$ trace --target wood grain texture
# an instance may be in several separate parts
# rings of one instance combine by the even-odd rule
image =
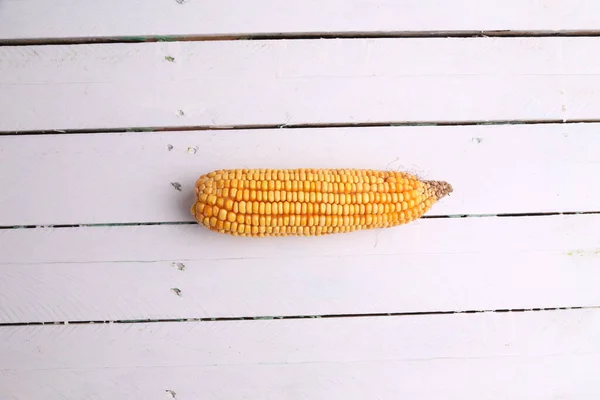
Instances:
[[[412,228],[317,238],[288,238],[281,240],[248,240],[208,233],[195,226],[167,226],[0,230],[0,247],[6,250],[0,255],[0,323],[99,320],[179,319],[195,318],[384,313],[596,306],[600,301],[596,285],[599,280],[600,240],[589,233],[600,223],[600,216],[582,215],[566,217],[442,219],[417,222]],[[33,242],[37,253],[27,251]]]
[[[196,36],[267,34],[369,33],[376,34],[401,32],[518,30],[523,31],[597,30],[600,23],[598,2],[594,0],[574,0],[567,2],[547,0],[462,0],[458,3],[435,0],[369,0],[298,0],[282,2],[275,0],[206,0],[202,1],[188,0],[105,0],[100,2],[91,0],[65,0],[50,2],[42,0],[2,0],[0,4],[0,39],[38,39],[173,35]]]
[[[237,259],[287,259],[291,257],[336,257],[366,255],[405,255],[431,253],[431,245],[435,244],[435,254],[455,254],[458,243],[467,244],[473,253],[552,250],[559,251],[595,250],[599,245],[598,236],[588,234],[594,232],[600,221],[600,215],[559,216],[504,218],[461,218],[421,220],[397,229],[374,230],[316,237],[295,237],[252,239],[219,234],[207,230],[197,225],[175,225],[10,229],[0,230],[0,239],[3,250],[0,254],[0,264],[15,264],[130,261],[135,262]],[[30,250],[35,243],[35,252]]]
[[[111,262],[20,265],[4,265],[2,269],[0,323],[83,321],[149,320],[237,317],[272,317],[296,315],[334,315],[547,308],[593,306],[600,304],[600,296],[598,292],[600,249],[559,252],[552,251],[473,254],[458,247],[459,254],[441,254],[329,257],[302,257],[286,259],[198,260],[180,262],[161,261],[150,263]]]
[[[542,400],[554,397],[581,400],[593,400],[599,396],[597,373],[598,358],[596,354],[573,354],[535,357],[525,356],[455,359],[434,359],[426,361],[405,362],[399,361],[325,362],[317,364],[284,364],[249,366],[182,366],[177,368],[158,366],[142,368],[137,367],[19,371],[4,371],[0,377],[1,392],[15,400],[78,400],[82,398],[126,400],[135,396],[141,398],[193,398],[228,400],[254,399],[277,400],[293,400],[305,398],[326,400],[338,397],[351,400],[361,400],[371,397],[388,400],[403,398],[422,400],[437,398],[452,400],[476,399],[495,400],[524,398]]]
[[[558,396],[571,399],[588,399],[600,396],[595,366],[600,362],[600,312],[596,310],[569,310],[552,312],[461,314],[438,316],[290,320],[147,324],[121,324],[9,327],[0,330],[3,345],[0,349],[0,397],[13,399],[150,398],[164,398],[175,393],[176,398],[230,399],[255,398],[269,399],[394,398],[504,399],[509,398],[543,399]]]
[[[599,124],[546,125],[344,128],[230,131],[209,131],[33,136],[6,136],[0,138],[0,163],[8,169],[0,175],[0,187],[11,189],[0,191],[0,225],[27,225],[182,221],[192,221],[189,209],[193,202],[193,184],[201,174],[220,168],[300,168],[304,167],[393,169],[412,172],[426,179],[448,180],[454,188],[452,195],[435,204],[427,215],[478,214],[582,211],[600,211],[600,188],[592,183],[600,173],[597,151],[600,147]]]
[[[440,38],[426,39],[267,40],[261,41],[190,42],[59,46],[12,46],[0,48],[0,109],[4,112],[0,122],[0,131],[127,128],[131,127],[263,125],[445,121],[532,120],[600,119],[600,78],[597,73],[600,61],[595,55],[600,38]]]

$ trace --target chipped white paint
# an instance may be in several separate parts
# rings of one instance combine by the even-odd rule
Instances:
[[[316,238],[290,238],[251,240],[214,234],[198,226],[176,226],[108,227],[0,230],[0,247],[7,249],[0,255],[1,285],[0,322],[145,319],[373,313],[592,306],[600,304],[600,295],[594,286],[600,279],[598,268],[600,241],[588,233],[600,225],[600,215],[581,215],[526,218],[479,218],[423,220],[403,228]],[[36,252],[26,251],[35,242]]]
[[[0,4],[0,39],[27,39],[181,35],[190,36],[216,36],[259,34],[369,33],[374,34],[404,32],[451,31],[498,31],[507,30],[530,31],[599,30],[600,22],[600,6],[596,0],[463,0],[456,2],[433,0],[286,0],[201,0],[64,0],[51,2],[44,0],[2,0]]]
[[[118,399],[149,398],[163,399],[166,391],[173,391],[178,398],[227,399],[331,399],[400,398],[423,399],[499,399],[598,398],[600,390],[596,367],[600,362],[600,310],[571,310],[530,313],[500,313],[437,315],[404,317],[200,322],[9,327],[0,330],[0,398],[67,400],[89,397]]]
[[[573,250],[573,246],[593,245],[586,228],[600,219],[587,216],[573,219],[569,229],[564,218],[557,217],[538,225],[534,219],[476,219],[471,225],[449,220],[432,221],[390,238],[387,234],[340,238],[351,244],[363,240],[371,244],[348,255],[331,254],[312,254],[310,243],[299,244],[306,249],[306,255],[285,256],[299,241],[273,241],[269,243],[254,243],[260,254],[241,254],[232,250],[236,244],[212,243],[218,250],[209,255],[199,236],[196,248],[189,246],[187,252],[173,244],[183,236],[169,227],[154,228],[154,241],[145,240],[137,245],[140,261],[97,261],[93,258],[80,261],[50,261],[30,264],[12,263],[0,265],[2,273],[0,312],[0,322],[115,320],[209,318],[220,317],[397,313],[463,310],[481,310],[593,306],[600,305],[599,280],[600,247]],[[78,248],[82,254],[102,251],[107,254],[119,254],[119,242],[130,243],[151,228],[112,229],[109,240],[98,243],[90,240],[96,232],[83,232],[89,239]],[[473,243],[473,232],[503,231],[501,246],[484,251],[479,247],[485,243]],[[165,259],[144,262],[143,245],[153,246],[163,241]],[[32,243],[39,235],[29,229]],[[452,251],[446,248],[443,241],[454,244]],[[394,249],[401,241],[407,242],[404,248]],[[186,235],[195,235],[191,229],[185,229]]]
[[[600,37],[588,38],[355,39],[335,40],[296,40],[195,42],[9,47],[0,48],[0,131],[86,129],[170,126],[211,126],[442,121],[549,120],[598,119],[600,106],[600,58],[596,57]]]
[[[570,252],[595,249],[600,245],[598,237],[590,234],[600,225],[600,215],[570,215],[572,216],[426,219],[392,229],[374,230],[316,237],[265,238],[258,240],[214,233],[198,225],[172,225],[15,229],[0,230],[0,241],[3,250],[0,254],[0,264],[86,263],[101,262],[148,262],[159,261],[176,262],[189,260],[250,259],[276,259],[282,262],[290,258],[305,257],[320,257],[334,260],[338,257],[366,255],[376,256],[391,255],[432,255],[432,246],[436,249],[433,254],[457,254],[456,250],[469,248],[471,253],[486,254],[535,252],[540,251]],[[29,251],[35,243],[35,252]]]
[[[428,179],[448,180],[453,186],[454,192],[435,205],[428,215],[520,213],[576,211],[597,211],[600,204],[600,186],[591,184],[600,174],[598,158],[600,124],[555,125],[347,128],[231,131],[210,131],[30,136],[3,137],[0,164],[11,165],[11,173],[0,174],[0,187],[11,188],[0,192],[0,225],[29,225],[136,222],[192,221],[189,209],[193,201],[193,184],[201,174],[220,168],[259,168],[346,167],[406,170]]]

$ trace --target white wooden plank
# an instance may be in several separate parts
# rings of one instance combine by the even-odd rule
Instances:
[[[179,226],[7,230],[0,232],[0,247],[5,249],[0,256],[0,323],[64,321],[202,318],[226,317],[387,313],[594,306],[600,304],[600,295],[596,289],[599,279],[600,240],[592,234],[600,222],[600,216],[583,215],[570,217],[442,219],[419,222],[410,230],[385,231],[317,238],[291,238],[287,240],[241,240],[196,232],[199,227]],[[31,243],[35,243],[36,253],[30,252]]]
[[[0,264],[15,264],[130,261],[135,262],[240,259],[272,259],[287,260],[291,257],[335,257],[369,255],[454,254],[459,243],[468,244],[471,253],[558,251],[593,253],[599,246],[600,239],[592,234],[600,224],[600,215],[583,215],[507,218],[461,218],[420,220],[396,229],[374,230],[316,237],[294,237],[254,239],[217,234],[197,225],[167,225],[20,229],[0,229],[1,249]],[[35,252],[30,250],[35,243]]]
[[[504,399],[509,398],[545,399],[550,398],[589,399],[600,396],[597,370],[600,360],[600,312],[596,310],[570,310],[554,312],[462,314],[431,316],[186,323],[129,324],[5,327],[0,330],[3,345],[0,350],[0,396],[4,398],[51,399],[110,398],[174,398],[232,399],[253,398],[269,399],[394,398]]]
[[[499,251],[480,254],[468,253],[468,246],[457,247],[458,254],[437,254],[290,258],[283,261],[279,259],[198,260],[180,262],[129,263],[123,262],[40,264],[29,265],[11,264],[2,266],[1,279],[0,323],[48,322],[55,321],[98,321],[235,317],[272,317],[296,315],[328,315],[371,314],[510,309],[520,309],[595,306],[600,304],[598,289],[600,249],[561,252],[551,251],[529,253],[517,252],[504,253]]]
[[[310,167],[345,168],[349,167],[406,170],[428,179],[448,180],[453,186],[454,192],[436,204],[427,215],[480,214],[578,211],[600,211],[600,188],[593,184],[600,175],[598,152],[600,148],[599,124],[542,125],[346,128],[233,131],[209,131],[30,136],[0,136],[0,164],[7,167],[0,175],[0,187],[11,189],[0,191],[0,226],[163,221],[193,221],[189,210],[194,198],[193,185],[200,174],[219,168],[293,168]],[[172,181],[181,184],[181,191],[172,186]]]
[[[510,30],[533,31],[597,30],[600,23],[598,2],[594,0],[574,0],[567,2],[547,0],[465,0],[450,2],[435,0],[374,0],[370,1],[352,0],[300,0],[282,2],[275,0],[206,0],[202,1],[118,0],[65,0],[49,2],[42,0],[3,0],[0,4],[0,39],[78,38],[124,36],[180,35],[195,36],[300,33],[380,33],[393,32]]]
[[[369,361],[345,363],[289,364],[246,366],[182,366],[177,368],[157,366],[145,368],[127,367],[118,368],[5,371],[0,376],[0,394],[5,394],[8,399],[29,400],[59,400],[100,399],[128,400],[132,398],[179,399],[194,398],[227,400],[250,399],[281,400],[311,399],[322,400],[341,398],[351,400],[408,398],[417,400],[442,399],[454,400],[555,399],[593,400],[599,397],[597,373],[598,358],[596,354],[571,354],[545,357],[512,357],[452,359],[436,359],[410,362],[392,361]]]
[[[598,119],[600,78],[597,74],[600,60],[595,54],[600,38],[501,38],[449,39],[424,39],[268,40],[264,41],[197,42],[6,47],[0,48],[0,131],[178,126],[210,126],[440,121],[537,120]]]

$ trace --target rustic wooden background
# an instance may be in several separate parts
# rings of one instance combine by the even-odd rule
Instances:
[[[0,0],[0,400],[103,399],[596,399],[600,397],[600,55],[600,3],[596,0],[289,0]],[[423,219],[398,228],[312,238],[247,239],[214,234],[195,224],[189,212],[196,177],[216,168],[293,168],[346,167],[402,170],[453,183],[454,193],[437,204]]]

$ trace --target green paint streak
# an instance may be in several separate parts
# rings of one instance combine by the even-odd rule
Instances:
[[[156,130],[153,128],[145,128],[141,127],[143,128],[129,128],[124,130],[129,133],[142,132],[153,132]]]
[[[171,36],[155,36],[154,38],[159,42],[172,42],[176,40],[177,39]]]
[[[593,256],[600,256],[600,248],[598,249],[590,250],[586,250],[588,251],[582,249],[574,250],[568,252],[565,254],[572,257],[576,256],[578,257]]]
[[[175,62],[175,58],[171,56],[165,56],[165,60],[169,62]]]
[[[126,37],[122,37],[118,38],[118,40],[125,41],[139,42],[143,42],[147,41],[147,38],[138,36],[124,36]]]

